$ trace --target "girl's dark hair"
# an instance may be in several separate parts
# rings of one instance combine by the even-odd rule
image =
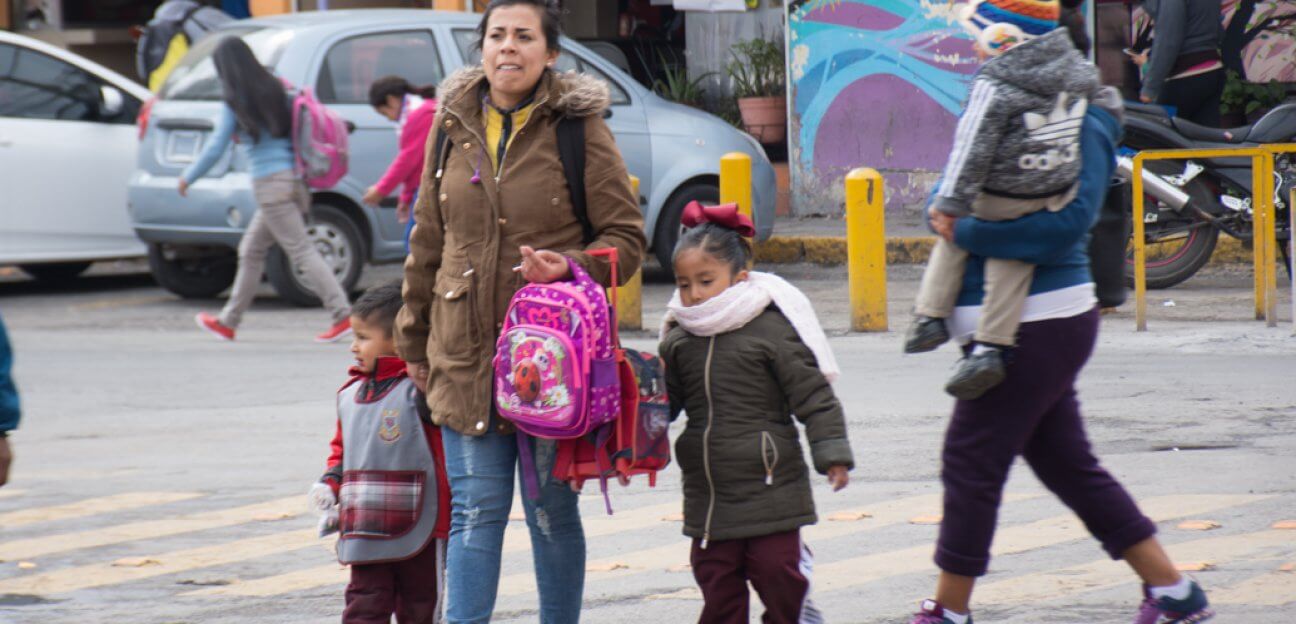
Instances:
[[[512,6],[529,6],[535,8],[540,14],[542,31],[546,41],[546,47],[551,52],[557,52],[561,51],[560,44],[562,11],[557,0],[491,0],[484,12],[481,20],[476,29],[477,34],[476,49],[481,50],[485,39],[487,26],[491,16],[495,9]]]
[[[262,66],[246,43],[241,38],[232,36],[220,42],[213,54],[213,62],[223,89],[223,100],[233,111],[241,130],[252,136],[254,141],[260,141],[262,131],[273,137],[288,137],[291,131],[290,103],[283,83]]]
[[[672,262],[684,251],[691,249],[699,249],[703,252],[730,266],[733,275],[749,268],[753,258],[753,249],[750,241],[732,229],[716,223],[704,223],[684,231],[676,245],[672,255]]]
[[[426,99],[434,98],[436,93],[436,85],[427,85],[419,87],[414,86],[401,76],[389,75],[378,79],[372,83],[369,92],[369,104],[375,108],[386,104],[389,96],[401,98],[408,94],[414,94]]]

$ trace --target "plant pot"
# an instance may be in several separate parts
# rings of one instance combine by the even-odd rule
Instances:
[[[786,99],[780,95],[773,97],[741,98],[737,100],[745,130],[763,144],[775,144],[782,143],[786,137]]]

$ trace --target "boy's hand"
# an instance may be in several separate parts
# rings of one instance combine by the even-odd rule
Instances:
[[[425,361],[414,363],[407,363],[407,374],[416,387],[421,393],[426,394],[428,379],[430,375],[430,365]]]
[[[827,474],[828,481],[832,485],[834,493],[843,489],[849,484],[850,479],[848,469],[844,466],[839,465],[830,467]]]
[[[311,488],[308,495],[310,502],[310,506],[317,511],[326,512],[337,505],[337,499],[331,487],[324,483],[315,483]]]

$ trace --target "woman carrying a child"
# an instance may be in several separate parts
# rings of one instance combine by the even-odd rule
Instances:
[[[497,594],[504,531],[512,503],[520,442],[511,424],[498,417],[492,404],[492,362],[496,340],[512,295],[527,282],[552,282],[570,277],[570,263],[578,263],[598,282],[608,284],[610,267],[586,254],[584,250],[614,247],[623,266],[639,267],[645,245],[642,216],[631,190],[628,174],[611,133],[600,115],[610,103],[606,85],[590,77],[551,71],[559,53],[560,11],[554,0],[492,0],[477,29],[483,65],[458,71],[438,87],[437,130],[446,137],[438,163],[436,145],[429,145],[405,270],[404,305],[396,326],[397,349],[417,384],[424,384],[433,420],[441,426],[452,495],[452,519],[447,554],[447,622],[455,623],[489,622]],[[540,600],[539,621],[549,624],[579,622],[585,567],[585,543],[575,492],[551,477],[552,445],[536,444],[537,472],[541,480],[539,499],[522,498],[532,542]],[[569,197],[555,130],[563,117],[583,119],[586,199],[592,242],[588,243]]]

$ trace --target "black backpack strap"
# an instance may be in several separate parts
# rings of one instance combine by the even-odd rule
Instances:
[[[588,245],[595,240],[595,232],[589,217],[584,179],[585,165],[585,119],[580,117],[564,117],[559,122],[556,129],[559,156],[563,167],[575,215],[582,228],[583,245]]]
[[[438,126],[435,132],[433,158],[432,162],[435,167],[434,172],[434,187],[439,190],[444,164],[444,160],[446,148],[449,138],[442,128]]]

